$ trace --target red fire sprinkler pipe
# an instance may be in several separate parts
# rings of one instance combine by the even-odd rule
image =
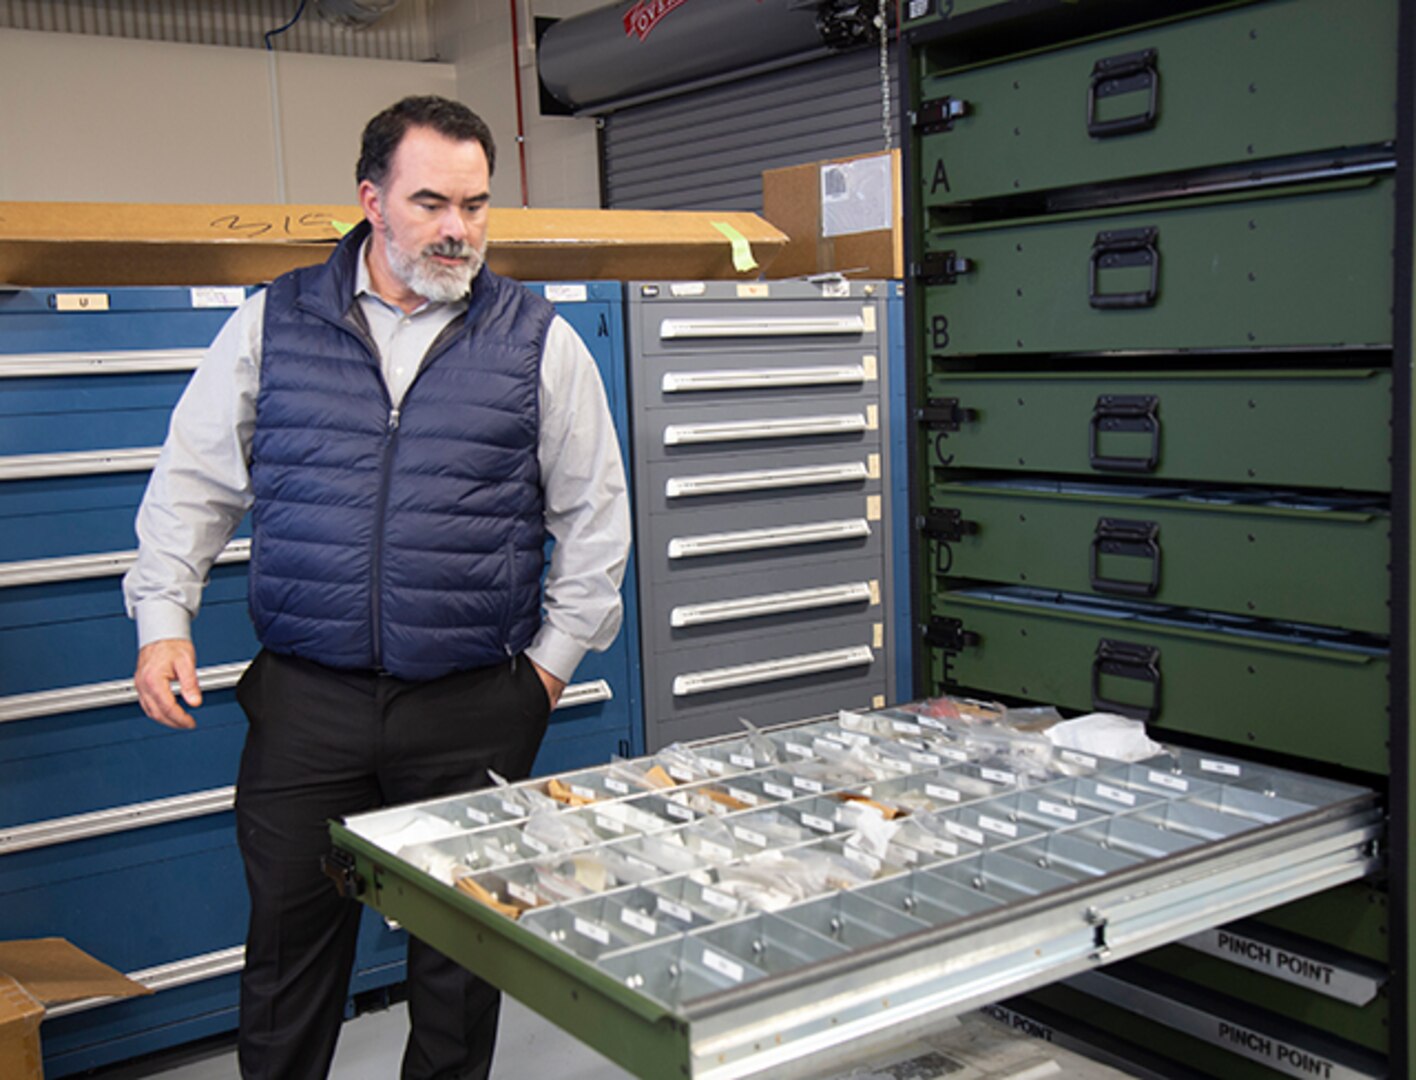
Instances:
[[[519,22],[517,9],[519,0],[509,0],[511,22],[513,69],[513,82],[515,97],[517,132],[516,140],[518,149],[521,193],[521,204],[524,209],[529,207],[524,115],[520,70],[520,53]]]

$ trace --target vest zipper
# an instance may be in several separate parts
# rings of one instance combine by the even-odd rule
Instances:
[[[370,591],[371,609],[370,619],[373,654],[373,666],[377,670],[382,668],[382,636],[381,613],[382,565],[384,547],[384,531],[390,486],[392,458],[399,426],[401,407],[393,404],[390,409],[386,425],[383,450],[381,461],[371,564],[371,587]]]

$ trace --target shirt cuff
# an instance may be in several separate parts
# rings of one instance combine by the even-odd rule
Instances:
[[[525,651],[527,656],[539,666],[563,682],[568,684],[580,662],[588,650],[585,646],[569,635],[544,623],[532,643]]]
[[[184,607],[170,600],[152,598],[135,605],[134,612],[140,648],[155,641],[166,639],[191,640],[191,617]]]

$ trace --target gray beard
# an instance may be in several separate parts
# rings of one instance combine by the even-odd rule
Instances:
[[[466,297],[476,276],[484,264],[484,252],[468,244],[450,245],[434,245],[415,255],[405,251],[397,244],[390,231],[384,230],[390,268],[394,276],[417,295],[432,302],[445,303],[458,301]],[[468,261],[458,266],[440,266],[432,262],[432,252],[465,257]]]

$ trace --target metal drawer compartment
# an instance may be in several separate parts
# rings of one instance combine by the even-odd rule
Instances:
[[[1199,930],[1371,872],[1381,815],[1372,792],[1239,762],[1178,752],[1133,765],[1053,756],[1009,730],[947,720],[927,710],[847,716],[767,731],[766,745],[739,738],[699,746],[719,767],[669,790],[602,799],[582,808],[476,826],[477,793],[354,817],[331,826],[344,888],[644,1078],[800,1077],[850,1067],[955,1012],[1122,958]],[[657,811],[674,801],[687,808],[697,793],[730,787],[761,792],[756,806],[681,819]],[[493,863],[492,856],[554,821],[586,838],[542,857]],[[870,827],[850,799],[911,800],[910,830],[930,839],[910,847],[899,830]],[[870,779],[848,760],[904,763]],[[946,763],[917,761],[919,744],[953,752]],[[477,888],[520,915],[514,920],[471,897]],[[671,871],[654,863],[675,850],[687,858]],[[954,803],[943,794],[951,783],[971,792]]]
[[[1067,484],[1028,479],[933,484],[923,535],[931,541],[929,567],[936,580],[949,577],[1133,598],[1165,604],[1387,634],[1390,622],[1388,606],[1391,516],[1384,502],[1368,497],[1313,497],[1281,492]]]
[[[730,517],[720,509],[657,516],[641,522],[638,558],[654,583],[796,564],[803,561],[835,561],[867,557],[880,559],[883,553],[881,496],[839,495],[777,504],[735,507]],[[645,589],[644,604],[652,603],[651,590]]]
[[[636,435],[641,461],[691,460],[722,453],[763,453],[806,447],[830,447],[853,452],[865,447],[878,452],[881,444],[879,403],[866,396],[833,394],[806,398],[786,397],[776,401],[652,410],[641,413]]]
[[[793,354],[818,350],[846,350],[879,354],[884,292],[880,283],[853,283],[845,287],[852,295],[835,298],[823,296],[824,287],[803,282],[781,281],[739,286],[733,283],[703,282],[678,286],[703,290],[699,295],[645,297],[645,290],[662,287],[639,284],[630,286],[631,337],[637,355],[711,354],[725,356],[770,352]]]
[[[666,358],[645,358],[637,367],[637,399],[640,408],[721,404],[734,405],[751,400],[839,398],[854,392],[876,400],[880,395],[880,357],[877,352],[845,349],[834,350],[794,350],[745,356],[685,354]]]
[[[1281,0],[1110,37],[976,70],[921,78],[919,183],[925,208],[1187,170],[1239,165],[1248,173],[1275,159],[1391,142],[1394,137],[1395,55],[1387,45],[1396,38],[1396,4],[1390,0],[1358,0],[1335,7],[1323,0]],[[1312,72],[1324,70],[1361,71],[1362,78],[1342,78],[1316,101],[1311,98]]]
[[[1374,773],[1387,772],[1386,711],[1389,659],[1385,641],[1366,635],[1014,587],[953,591],[935,596],[929,638],[934,684],[1049,702],[1072,708],[1114,711],[1145,719],[1155,732],[1176,731],[1255,746]]]
[[[928,390],[935,422],[928,423],[932,467],[1001,469],[1119,478],[1341,489],[1382,493],[1390,488],[1390,372],[1354,368],[1342,370],[1119,373],[955,373],[931,375]]]
[[[745,500],[814,499],[841,492],[879,492],[882,488],[882,451],[865,448],[839,449],[820,447],[807,450],[779,450],[769,454],[725,454],[697,459],[655,463],[645,469],[637,512],[651,516],[714,507],[730,508]]]
[[[1321,187],[1276,190],[1265,197],[1221,196],[1118,213],[1089,212],[997,226],[930,230],[925,253],[967,260],[968,270],[924,289],[924,346],[934,357],[1153,351],[1381,347],[1391,343],[1393,181],[1388,177],[1333,182]]]

